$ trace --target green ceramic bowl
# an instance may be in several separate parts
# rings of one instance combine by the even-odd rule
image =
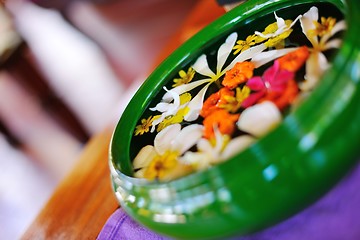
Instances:
[[[343,1],[339,0],[250,0],[227,13],[197,34],[179,48],[152,73],[135,95],[124,112],[113,134],[110,149],[110,167],[114,191],[121,206],[132,218],[152,230],[171,237],[188,239],[221,237],[236,234],[247,234],[275,224],[297,213],[316,201],[341,179],[356,162],[360,137],[360,27],[360,2],[356,0]],[[143,144],[133,137],[136,125],[148,108],[153,106],[159,99],[163,90],[180,70],[192,63],[203,53],[219,47],[219,43],[233,31],[247,32],[263,24],[273,22],[273,11],[292,19],[315,5],[322,11],[344,14],[347,24],[347,29],[341,47],[332,61],[332,66],[322,78],[321,82],[306,100],[293,112],[289,114],[277,128],[250,147],[227,161],[204,171],[198,172],[166,183],[151,182],[133,177],[132,160]]]

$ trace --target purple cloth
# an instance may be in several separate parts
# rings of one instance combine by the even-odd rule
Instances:
[[[358,164],[346,177],[327,194],[321,199],[314,204],[298,214],[279,224],[272,227],[251,235],[240,237],[234,237],[229,239],[236,240],[300,240],[304,239],[309,240],[340,240],[338,239],[355,240],[360,239],[360,164]],[[104,226],[98,237],[99,240],[109,240],[113,239],[120,240],[137,240],[141,239],[154,240],[161,240],[170,239],[159,235],[134,222],[122,209],[117,209]]]

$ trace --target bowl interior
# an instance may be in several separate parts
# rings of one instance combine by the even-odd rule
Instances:
[[[343,19],[344,6],[342,1],[321,1],[317,2],[311,1],[249,1],[248,5],[239,6],[237,10],[229,13],[222,19],[221,23],[216,22],[209,26],[189,40],[178,49],[153,72],[139,90],[133,98],[126,109],[115,130],[112,142],[111,153],[114,166],[126,175],[131,176],[133,175],[132,161],[141,148],[149,144],[153,144],[154,138],[157,132],[150,133],[139,136],[134,136],[135,127],[143,118],[144,120],[155,113],[149,109],[160,102],[165,92],[164,87],[171,90],[174,78],[178,77],[179,71],[188,69],[196,60],[201,54],[206,54],[208,63],[210,68],[215,72],[216,64],[217,51],[229,35],[235,31],[238,35],[238,39],[244,39],[256,29],[260,31],[270,24],[274,22],[274,11],[279,16],[285,19],[295,19],[298,15],[307,11],[310,7],[314,6],[318,7],[320,16],[331,16],[339,19]],[[304,34],[298,34],[301,32],[299,23],[294,28],[294,34],[291,34],[288,40],[293,46],[310,45]],[[328,59],[332,60],[336,53],[336,50],[327,52]],[[215,91],[214,86],[210,86],[207,96]],[[230,63],[235,57],[230,55],[225,65]],[[202,76],[197,74],[192,81],[199,80]],[[259,72],[264,71],[264,68],[256,70]],[[198,89],[191,93],[195,94]],[[256,148],[256,144],[252,147]]]

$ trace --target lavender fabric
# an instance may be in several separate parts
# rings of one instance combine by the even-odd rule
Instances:
[[[355,240],[360,239],[360,164],[358,164],[346,177],[327,194],[321,199],[311,206],[293,217],[277,225],[257,233],[251,235],[239,237],[232,237],[231,240],[324,240],[340,240],[338,239]],[[119,208],[112,215],[104,226],[98,237],[99,240],[137,240],[141,239],[154,240],[167,240],[170,239],[159,235],[138,224],[129,217],[123,210]]]

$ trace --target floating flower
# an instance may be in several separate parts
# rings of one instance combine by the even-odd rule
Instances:
[[[287,87],[288,81],[294,79],[294,73],[284,70],[280,69],[280,65],[278,61],[275,61],[273,66],[267,69],[264,73],[262,77],[258,76],[252,78],[247,82],[247,86],[255,93],[251,93],[249,97],[243,101],[242,106],[246,108],[253,105],[263,98],[268,94],[274,94],[281,95],[285,91]]]
[[[293,30],[292,28],[293,26],[298,20],[301,16],[298,16],[294,21],[292,20],[284,20],[283,18],[279,17],[278,17],[276,13],[274,13],[276,20],[276,22],[267,26],[263,32],[262,33],[257,31],[254,33],[258,36],[264,39],[264,42],[266,39],[265,46],[268,48],[274,47],[277,48],[284,48],[285,44],[284,40],[289,37],[289,36]]]
[[[181,159],[181,161],[191,165],[194,169],[199,170],[205,169],[211,166],[227,160],[231,157],[238,153],[239,153],[255,142],[255,138],[248,135],[244,135],[231,139],[230,135],[224,135],[214,126],[214,138],[208,139],[203,138],[198,141],[197,146],[198,152],[193,152],[187,151]]]
[[[305,63],[309,56],[309,52],[308,47],[304,46],[297,48],[296,50],[289,53],[278,59],[280,67],[280,69],[281,69],[296,73]]]
[[[259,37],[255,34],[254,34],[247,37],[246,40],[238,40],[233,48],[233,50],[235,50],[233,54],[235,55],[248,49],[252,46],[253,46],[263,40]]]
[[[248,108],[243,111],[237,123],[238,128],[243,131],[248,133],[258,138],[262,137],[273,129],[282,121],[282,117],[281,113],[275,104],[269,101],[264,102],[260,103]]]
[[[141,149],[133,161],[133,165],[135,172],[134,176],[140,178],[145,178],[151,180],[170,180],[184,175],[192,171],[192,167],[178,161],[179,157],[197,143],[200,138],[201,138],[203,130],[203,126],[196,124],[190,125],[181,129],[181,124],[174,124],[167,127],[156,135],[154,142],[154,146],[148,145]]]
[[[188,84],[193,78],[195,74],[195,70],[191,67],[189,67],[187,72],[186,72],[183,70],[179,71],[179,74],[180,78],[176,78],[172,81],[174,81],[174,85],[173,83],[172,87],[176,87],[184,84]]]
[[[215,111],[219,110],[220,106],[224,104],[227,104],[227,102],[226,98],[230,97],[229,98],[234,96],[234,92],[231,90],[227,88],[221,88],[218,92],[211,94],[206,100],[203,105],[200,115],[205,118]]]
[[[152,125],[153,120],[157,118],[155,117],[155,118],[152,116],[148,117],[147,119],[143,119],[141,120],[141,124],[136,126],[134,135],[136,136],[139,135],[143,135],[145,133],[149,132],[150,128]]]
[[[208,139],[210,139],[215,136],[214,135],[214,126],[217,127],[222,134],[231,135],[235,130],[235,123],[238,119],[239,118],[239,114],[231,114],[225,110],[221,109],[213,112],[205,118],[203,122],[204,128],[204,137]]]
[[[159,131],[163,128],[171,123],[178,123],[182,122],[185,116],[189,110],[187,106],[191,98],[191,96],[189,93],[185,93],[180,96],[170,90],[168,90],[164,87],[165,90],[173,96],[173,101],[168,103],[169,102],[161,102],[157,104],[154,108],[150,108],[151,111],[158,111],[162,113],[162,114],[152,121],[152,125],[151,132],[154,132],[157,125],[165,121],[162,125],[158,131]],[[181,118],[181,121],[179,121],[179,118]]]
[[[235,88],[240,84],[244,83],[253,76],[254,66],[254,64],[250,62],[246,61],[244,62],[240,62],[236,63],[234,67],[226,72],[224,78],[222,82],[222,85],[231,89]]]
[[[321,23],[319,23],[319,15],[317,7],[311,7],[309,11],[304,14],[300,20],[302,30],[312,45],[312,49],[310,51],[310,55],[308,60],[306,63],[306,73],[305,77],[306,81],[304,83],[300,84],[300,88],[305,91],[306,90],[311,90],[318,82],[320,78],[323,74],[330,66],[330,65],[324,53],[322,52],[335,48],[339,48],[342,42],[340,38],[331,39],[333,36],[341,31],[346,29],[346,24],[344,20],[337,22],[332,18],[321,18]]]
[[[271,101],[272,102],[281,110],[293,103],[297,97],[299,92],[298,86],[295,80],[294,79],[290,79],[287,83],[285,89],[281,93],[272,91],[273,92],[268,92],[259,102],[267,101]]]

